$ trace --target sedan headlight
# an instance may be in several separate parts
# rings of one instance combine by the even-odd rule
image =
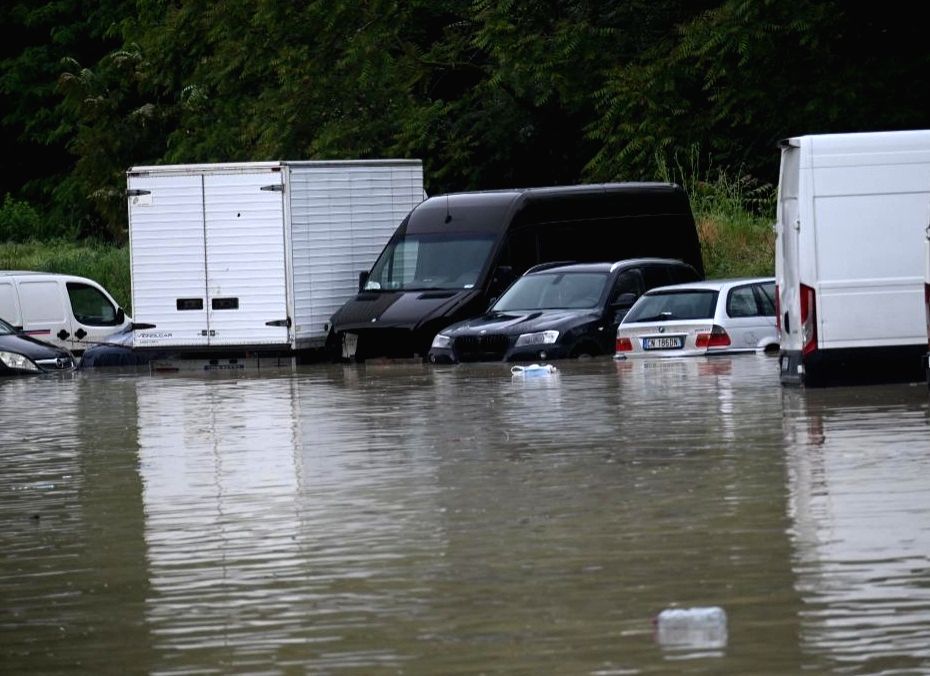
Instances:
[[[7,367],[11,369],[23,371],[39,371],[38,366],[28,358],[23,355],[17,353],[5,351],[0,351],[0,361]]]
[[[519,336],[515,344],[516,346],[531,345],[546,345],[555,343],[559,336],[559,331],[555,330],[547,330],[538,332],[523,334]]]
[[[450,348],[452,343],[452,339],[450,336],[440,333],[438,333],[434,338],[431,345],[431,348],[442,349],[446,349]]]

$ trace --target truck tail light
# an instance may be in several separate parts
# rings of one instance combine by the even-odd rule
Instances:
[[[718,325],[714,325],[710,332],[703,332],[696,335],[695,344],[697,348],[716,348],[729,346],[731,342],[730,338],[724,328]]]
[[[806,355],[817,349],[816,304],[816,295],[814,289],[802,284],[800,288],[801,324],[802,354]]]

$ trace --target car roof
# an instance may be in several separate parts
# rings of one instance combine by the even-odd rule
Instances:
[[[647,292],[643,295],[652,295],[658,293],[665,293],[675,291],[699,290],[722,291],[736,286],[740,286],[748,284],[775,283],[775,277],[742,277],[740,278],[732,278],[700,281],[657,287]]]
[[[538,270],[531,269],[525,274],[529,275],[550,273],[581,272],[603,272],[608,273],[620,268],[634,267],[644,265],[670,265],[683,266],[687,265],[680,260],[674,259],[641,257],[610,262],[578,263],[562,263],[554,262],[550,264],[544,263],[534,267],[547,266]]]

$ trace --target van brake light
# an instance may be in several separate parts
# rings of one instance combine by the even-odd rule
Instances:
[[[925,296],[925,314],[927,326],[928,342],[928,349],[930,349],[930,282],[924,284]]]
[[[776,330],[780,336],[781,332],[781,326],[780,303],[780,288],[777,283],[775,286],[775,295],[774,302],[775,308],[776,326]]]
[[[814,289],[805,285],[801,284],[800,289],[801,323],[802,354],[808,354],[817,349],[816,302],[816,295]]]

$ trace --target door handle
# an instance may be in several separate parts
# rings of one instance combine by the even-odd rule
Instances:
[[[87,334],[87,332],[81,328],[79,328],[75,333],[76,338],[80,340],[82,340]]]
[[[63,329],[56,334],[59,339],[63,340],[67,339],[70,335],[70,333]]]

